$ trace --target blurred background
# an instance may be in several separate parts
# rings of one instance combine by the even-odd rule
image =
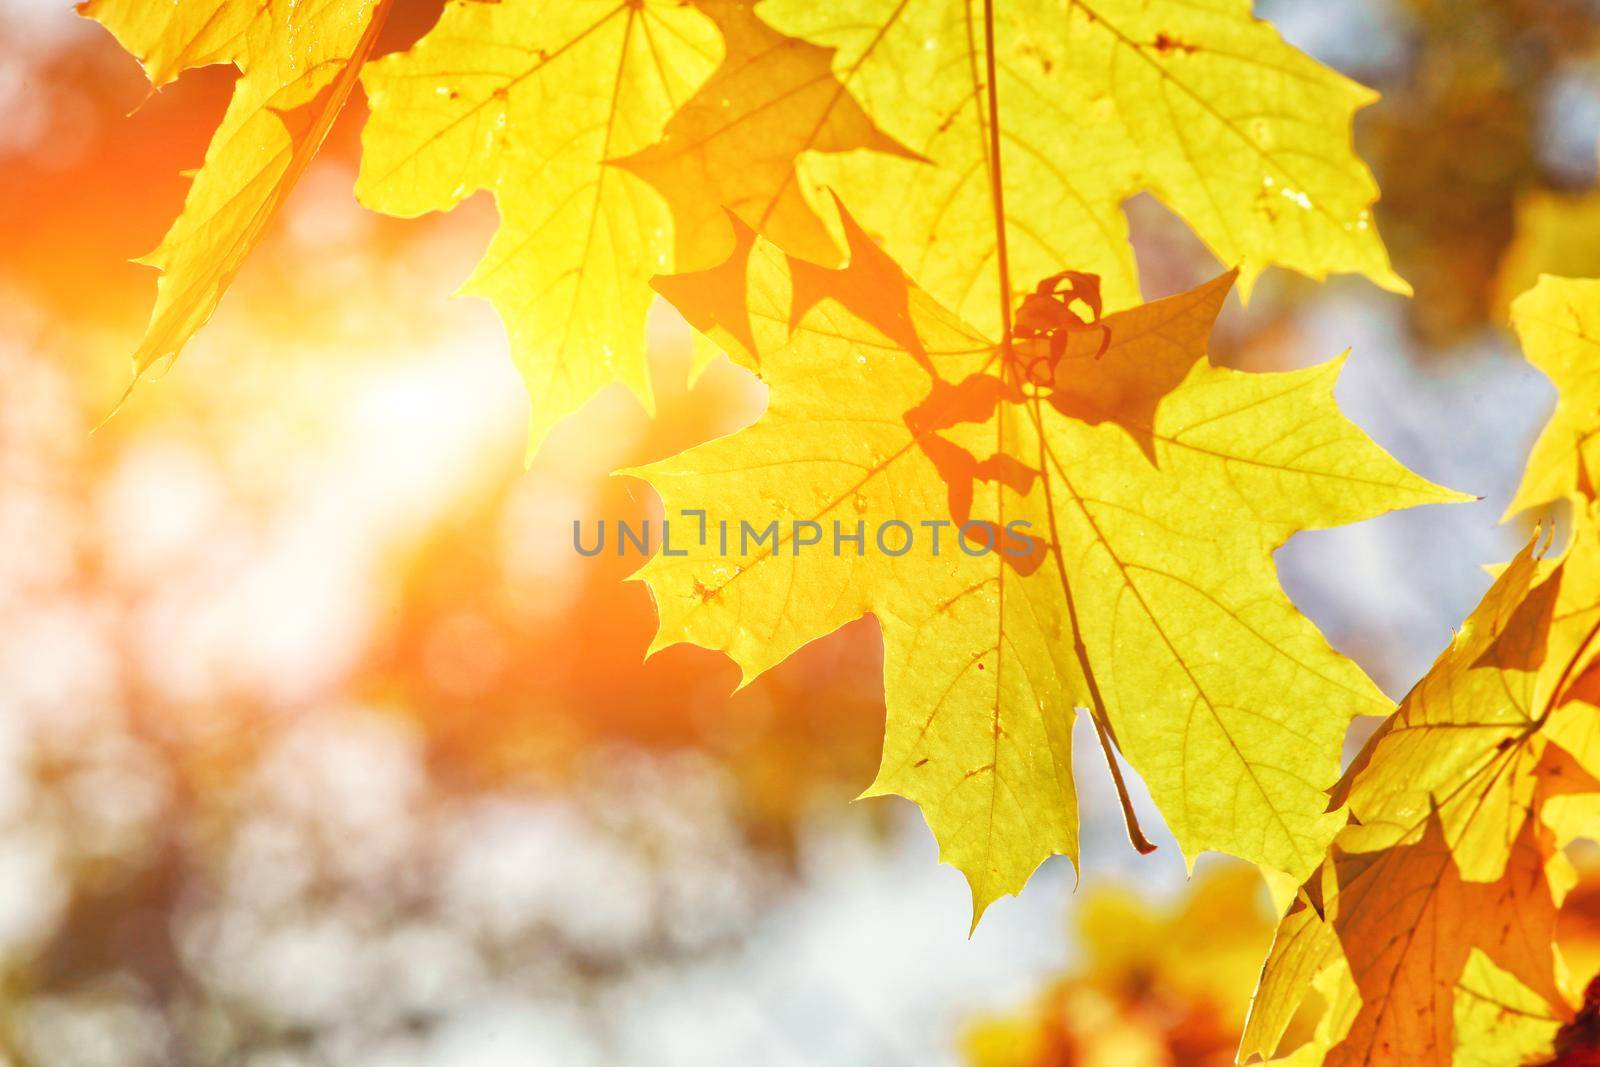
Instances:
[[[761,412],[761,387],[723,361],[688,390],[689,334],[666,310],[651,324],[661,412],[650,422],[623,392],[606,393],[560,429],[529,470],[521,464],[525,404],[500,325],[486,302],[452,299],[496,224],[482,196],[448,216],[403,223],[362,212],[351,196],[363,109],[358,94],[268,238],[175,370],[142,386],[106,426],[154,294],[154,273],[126,262],[158,243],[227,100],[231,70],[199,70],[152,98],[133,59],[58,0],[0,0],[0,594],[0,1065],[36,1067],[508,1067],[711,1064],[1031,1067],[1225,1065],[1272,925],[1256,876],[1206,859],[1192,881],[1171,839],[1146,859],[1129,850],[1094,744],[1081,744],[1085,874],[1056,859],[966,938],[969,897],[909,803],[850,800],[873,776],[883,724],[878,636],[869,619],[817,643],[734,697],[735,669],[713,654],[678,648],[642,663],[653,612],[627,561],[572,553],[572,520],[650,515],[650,492],[608,473],[740,427]],[[1521,359],[1504,324],[1506,302],[1543,271],[1599,276],[1600,3],[1589,0],[1270,0],[1256,9],[1303,49],[1385,94],[1357,123],[1356,142],[1385,190],[1376,217],[1414,301],[1345,278],[1322,286],[1270,271],[1247,308],[1230,305],[1213,344],[1219,362],[1284,369],[1355,351],[1338,395],[1346,412],[1419,473],[1484,498],[1296,538],[1278,557],[1286,588],[1332,639],[1398,698],[1427,667],[1527,529],[1496,525],[1554,393]],[[1148,297],[1179,291],[1220,269],[1160,204],[1130,202]],[[1575,893],[1566,922],[1575,970],[1600,964],[1600,891]],[[378,51],[406,48],[437,16],[437,0],[400,0]]]

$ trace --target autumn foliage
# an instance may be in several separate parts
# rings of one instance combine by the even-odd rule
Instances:
[[[870,614],[883,634],[886,725],[880,768],[864,792],[909,797],[971,889],[974,921],[1055,853],[1079,861],[1073,723],[1086,715],[1137,847],[1147,849],[1121,769],[1137,773],[1187,859],[1222,852],[1270,871],[1283,905],[1253,1003],[1205,1001],[1173,1039],[1174,1062],[1215,1063],[1219,1054],[1333,1065],[1592,1062],[1593,1002],[1580,1007],[1555,939],[1559,908],[1575,880],[1567,849],[1600,825],[1600,282],[1544,276],[1510,306],[1525,354],[1561,394],[1511,508],[1536,528],[1428,674],[1397,707],[1295,607],[1280,585],[1273,555],[1293,534],[1471,497],[1412,474],[1341,413],[1333,395],[1344,357],[1310,352],[1302,370],[1250,374],[1213,360],[1209,339],[1224,302],[1274,266],[1317,280],[1342,272],[1406,295],[1371,217],[1378,185],[1351,147],[1352,116],[1377,96],[1292,48],[1242,0],[620,0],[455,0],[409,50],[369,60],[390,1],[91,0],[81,7],[138,57],[156,88],[198,65],[233,63],[241,75],[181,213],[149,262],[163,273],[135,376],[176,355],[207,320],[359,83],[370,106],[355,194],[371,210],[404,217],[449,211],[480,191],[493,196],[500,225],[466,288],[498,308],[531,403],[529,451],[600,390],[619,381],[650,406],[645,319],[659,298],[698,331],[696,371],[724,356],[765,383],[769,406],[751,426],[626,473],[655,489],[666,513],[776,522],[779,536],[752,546],[706,539],[640,568],[660,616],[652,651],[683,642],[727,654],[748,682],[827,634]],[[1144,299],[1121,205],[1151,193],[1230,269],[1196,289]],[[877,531],[897,523],[911,530],[935,522],[986,540],[991,550],[803,551],[798,528]],[[1202,990],[1205,976],[1159,961],[1134,1000]],[[1383,718],[1352,761],[1340,757],[1352,719]],[[1148,930],[1151,945],[1204,919],[1185,914]],[[1073,979],[1048,995],[1073,1004],[1094,999]],[[1101,961],[1130,987],[1134,963]],[[1208,882],[1195,911],[1224,899]]]

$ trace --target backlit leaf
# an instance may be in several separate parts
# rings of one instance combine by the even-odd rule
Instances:
[[[1151,191],[1187,221],[1224,264],[1239,265],[1245,291],[1262,268],[1277,263],[1317,278],[1336,272],[1360,272],[1390,290],[1409,291],[1391,268],[1368,212],[1378,193],[1370,173],[1350,149],[1350,116],[1376,96],[1287,46],[1270,26],[1252,18],[1247,0],[1027,0],[994,5],[1001,158],[1011,276],[1019,287],[1065,266],[1102,275],[1108,307],[1125,307],[1137,300],[1136,276],[1120,204],[1138,191]],[[766,0],[757,13],[783,32],[836,49],[836,76],[885,132],[932,164],[865,152],[817,160],[814,172],[935,298],[982,329],[997,327],[996,240],[992,215],[983,6],[979,0],[872,0],[848,5]]]
[[[157,89],[190,67],[232,62],[241,72],[225,115],[194,178],[181,213],[156,250],[140,260],[162,271],[150,324],[133,360],[136,376],[160,360],[173,357],[210,318],[229,285],[321,145],[353,87],[382,22],[385,0],[172,0],[156,4],[143,0],[86,0],[79,12],[104,24],[140,62]]]
[[[1346,1035],[1309,1060],[1334,1065],[1530,1062],[1526,1053],[1551,1037],[1568,1010],[1563,968],[1553,950],[1556,908],[1572,882],[1563,846],[1600,828],[1600,750],[1590,680],[1600,645],[1600,605],[1595,528],[1580,511],[1580,524],[1562,557],[1541,558],[1548,537],[1540,532],[1500,575],[1453,642],[1353,762],[1333,794],[1333,803],[1346,805],[1351,822],[1335,839],[1328,861],[1307,881],[1282,922],[1263,974],[1240,1050],[1243,1056],[1270,1055],[1314,976],[1337,963],[1350,969],[1356,983],[1328,1011],[1354,1020]]]
[[[1537,286],[1512,302],[1512,319],[1528,361],[1548,376],[1559,390],[1555,411],[1537,441],[1508,514],[1565,499],[1586,500],[1595,497],[1595,483],[1591,474],[1600,455],[1600,280],[1581,280],[1544,276]]]
[[[669,517],[690,510],[786,531],[776,546],[690,544],[683,556],[658,555],[643,570],[661,615],[657,647],[683,641],[727,652],[750,678],[852,619],[871,612],[883,627],[888,728],[880,773],[868,793],[900,793],[920,803],[947,860],[968,874],[976,911],[1020,887],[1037,864],[1054,851],[1076,856],[1076,806],[1069,747],[1074,706],[1094,709],[1146,783],[1187,855],[1215,848],[1302,876],[1314,866],[1343,817],[1324,813],[1348,716],[1385,712],[1388,703],[1354,665],[1336,654],[1279,589],[1271,553],[1297,529],[1338,525],[1398,507],[1459,498],[1408,473],[1340,415],[1332,397],[1340,360],[1284,374],[1246,374],[1212,365],[1204,341],[1233,277],[1110,317],[1067,335],[998,346],[913,286],[850,224],[852,265],[837,272],[792,259],[747,233],[725,266],[659,282],[682,313],[763,376],[772,393],[768,413],[751,428],[639,471],[663,496]],[[802,553],[789,532],[797,521],[866,535],[902,522],[918,536],[912,551],[897,556],[874,545]],[[1031,524],[1035,553],[967,555],[954,540],[963,523],[992,535],[1017,520]],[[934,556],[925,523],[946,523],[944,552]]]
[[[362,78],[372,106],[357,189],[361,201],[374,209],[405,217],[450,209],[481,189],[493,194],[502,225],[465,290],[486,297],[499,309],[531,399],[530,450],[536,448],[552,426],[612,381],[623,381],[649,407],[652,397],[644,358],[645,316],[653,297],[647,281],[671,264],[672,224],[667,205],[646,182],[609,162],[641,150],[658,139],[667,120],[718,64],[722,47],[713,21],[680,0],[525,0],[502,3],[452,0],[435,27],[409,51],[370,64]]]

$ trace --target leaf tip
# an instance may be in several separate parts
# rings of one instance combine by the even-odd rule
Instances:
[[[1385,255],[1382,270],[1376,273],[1368,273],[1367,277],[1379,288],[1405,298],[1410,298],[1414,296],[1414,288],[1409,282],[1396,272],[1388,262]]]
[[[677,643],[676,639],[667,636],[664,627],[658,629],[644,653],[641,662],[647,664],[655,655]],[[635,572],[635,576],[630,576],[629,580],[633,580],[639,572]]]
[[[761,672],[742,662],[736,660],[740,670],[740,677],[729,696],[740,693],[758,678]]]
[[[967,937],[969,941],[973,939],[977,928],[988,907],[998,897],[991,895],[986,898],[979,890],[968,874],[968,880],[972,901],[972,914]]]
[[[134,373],[121,395],[104,416],[89,429],[88,436],[92,437],[113,420],[121,411],[133,392],[141,377],[140,371],[136,368]]]

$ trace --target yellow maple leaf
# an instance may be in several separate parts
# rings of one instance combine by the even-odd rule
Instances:
[[[465,290],[491,299],[502,315],[531,400],[530,453],[554,425],[606,385],[620,379],[650,407],[651,394],[644,354],[645,316],[653,297],[647,281],[670,264],[672,218],[657,192],[636,176],[608,163],[655,143],[670,115],[712,71],[723,53],[716,27],[704,14],[678,0],[525,0],[496,4],[452,0],[435,27],[409,51],[373,62],[362,75],[373,113],[365,131],[357,195],[368,207],[405,218],[450,209],[480,189],[493,193],[502,224]]]
[[[1600,280],[1572,279],[1547,276],[1512,303],[1512,320],[1528,361],[1548,376],[1559,390],[1555,411],[1536,442],[1507,515],[1568,498],[1581,509],[1597,495],[1591,472],[1600,456]]]
[[[1212,365],[1204,342],[1233,277],[1067,331],[997,346],[915,287],[846,219],[852,263],[839,272],[792,259],[745,231],[729,264],[658,283],[685,316],[762,375],[770,389],[770,409],[753,427],[640,470],[673,515],[699,510],[783,532],[767,546],[709,540],[642,567],[662,618],[654,648],[682,641],[728,652],[749,680],[812,640],[870,612],[883,628],[888,723],[881,770],[867,794],[900,793],[920,803],[947,859],[968,875],[977,916],[1054,852],[1076,856],[1076,804],[1069,748],[1074,706],[1087,707],[1143,777],[1187,856],[1212,848],[1301,875],[1315,866],[1341,819],[1324,811],[1348,717],[1388,711],[1389,704],[1355,665],[1337,655],[1279,589],[1271,554],[1296,530],[1355,521],[1396,507],[1461,498],[1409,473],[1339,414],[1332,395],[1341,360],[1283,374],[1247,374]],[[813,530],[854,532],[866,530],[862,550],[800,552]],[[956,542],[959,528],[1002,549],[972,556]],[[1008,538],[1017,522],[1032,524],[1028,545]],[[942,554],[929,539],[940,521],[948,527]],[[1078,278],[1078,295],[1094,304],[1089,279]]]
[[[1350,145],[1350,116],[1376,95],[1288,47],[1270,26],[1251,17],[1249,0],[1029,0],[995,6],[995,76],[1011,278],[1039,278],[1067,264],[1102,276],[1108,307],[1136,302],[1137,282],[1121,201],[1149,190],[1184,218],[1225,264],[1239,265],[1245,292],[1262,267],[1277,263],[1319,279],[1332,272],[1359,272],[1394,292],[1410,291],[1392,269],[1369,215],[1377,185]],[[983,6],[976,0],[870,0],[845,6],[800,0],[764,0],[757,13],[783,32],[836,49],[836,75],[885,132],[934,164],[863,153],[816,160],[810,173],[839,192],[859,219],[931,294],[980,329],[998,328],[988,128],[990,117]]]
[[[133,0],[85,0],[78,11],[104,25],[139,60],[156,89],[189,68],[231,62],[241,70],[229,106],[189,190],[183,210],[156,250],[139,260],[162,271],[151,321],[133,360],[136,377],[158,361],[174,356],[214,313],[225,291],[319,148],[356,81],[357,72],[373,46],[387,8],[382,0],[323,0],[314,4],[281,0],[174,0],[162,4]]]

